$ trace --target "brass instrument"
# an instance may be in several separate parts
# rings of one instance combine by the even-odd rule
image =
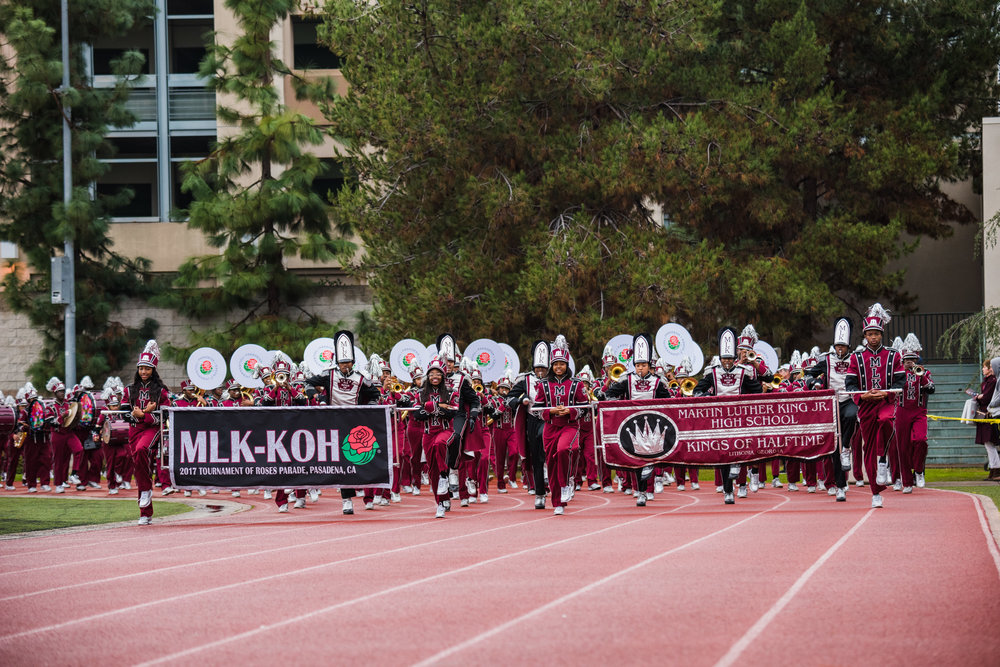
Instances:
[[[289,378],[288,374],[282,371],[275,373],[274,378],[274,385],[282,387],[286,386]]]
[[[668,382],[668,389],[672,392],[676,392],[680,387],[680,382],[675,379]]]
[[[926,369],[922,366],[915,365],[911,371],[918,377],[922,376],[926,373]]]
[[[758,357],[757,353],[753,350],[749,350],[746,354],[745,361],[751,363],[755,362]]]
[[[473,383],[474,390],[479,394],[484,394],[486,391],[485,387],[482,382],[477,381]]]
[[[13,444],[15,448],[20,448],[22,447],[27,436],[27,430],[15,434],[13,438]]]
[[[765,384],[771,387],[772,390],[779,388],[783,381],[778,375],[774,375],[770,381]]]
[[[243,387],[240,392],[243,398],[243,402],[249,402],[252,406],[254,402],[254,397],[252,389]]]
[[[406,386],[395,376],[391,376],[389,386],[389,391],[393,393],[401,393],[406,390]]]
[[[698,383],[697,379],[693,377],[688,377],[680,380],[680,390],[683,395],[689,397],[693,395],[694,390]]]
[[[608,372],[608,376],[615,382],[619,381],[622,376],[626,374],[627,368],[624,364],[618,363],[613,364]]]
[[[202,407],[207,406],[207,402],[204,397],[205,390],[199,387],[194,393],[197,400],[198,405]]]

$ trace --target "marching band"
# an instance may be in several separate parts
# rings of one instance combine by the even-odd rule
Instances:
[[[89,377],[68,390],[55,376],[45,384],[51,398],[42,398],[30,383],[0,402],[0,465],[5,490],[15,490],[15,475],[23,460],[22,482],[30,493],[99,490],[103,473],[109,496],[136,487],[141,526],[151,523],[154,486],[165,496],[175,492],[162,457],[163,407],[207,407],[392,405],[395,468],[392,489],[340,489],[344,515],[354,515],[354,500],[360,491],[365,509],[402,502],[404,495],[418,496],[426,486],[435,498],[435,517],[444,519],[456,499],[461,507],[488,502],[491,481],[500,495],[521,487],[534,497],[534,508],[545,510],[547,499],[558,516],[580,490],[614,494],[614,482],[642,508],[672,483],[680,491],[699,489],[699,466],[674,465],[611,469],[601,458],[593,407],[604,401],[658,399],[696,400],[705,396],[834,390],[839,412],[841,437],[832,455],[812,460],[776,459],[715,467],[716,489],[730,505],[765,486],[770,468],[773,489],[783,488],[778,474],[785,468],[788,492],[796,492],[802,473],[809,493],[824,489],[839,502],[846,502],[850,472],[859,486],[869,483],[874,507],[883,507],[883,492],[891,486],[905,494],[923,486],[927,444],[927,397],[935,391],[931,373],[918,364],[922,346],[913,334],[887,348],[881,340],[890,314],[876,303],[864,319],[863,344],[852,350],[850,320],[837,320],[830,351],[793,352],[788,363],[772,370],[759,352],[759,338],[753,326],[720,330],[718,354],[697,378],[702,362],[689,353],[680,359],[657,357],[657,343],[647,332],[631,336],[631,348],[606,347],[596,379],[588,366],[576,373],[566,338],[536,341],[530,350],[531,368],[523,373],[509,361],[486,377],[476,363],[461,354],[452,334],[442,334],[424,359],[410,352],[403,366],[361,354],[350,331],[337,331],[323,354],[298,365],[280,351],[248,361],[234,353],[230,364],[234,377],[226,382],[224,373],[208,384],[194,377],[192,363],[210,376],[222,355],[188,360],[189,379],[181,383],[179,395],[171,393],[156,373],[161,353],[155,341],[149,341],[139,355],[131,384],[111,376],[97,394]],[[319,489],[275,489],[272,494],[279,513],[319,500]]]

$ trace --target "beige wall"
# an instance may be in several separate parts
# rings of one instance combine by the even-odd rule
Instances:
[[[984,118],[983,123],[983,218],[988,220],[1000,214],[1000,118]],[[984,304],[986,308],[1000,307],[1000,241],[991,248],[984,249]]]

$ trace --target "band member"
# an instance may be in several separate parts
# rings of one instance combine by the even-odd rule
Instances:
[[[927,397],[936,390],[930,372],[917,364],[922,347],[916,336],[910,332],[903,342],[902,355],[905,374],[905,383],[896,408],[895,424],[897,459],[897,471],[901,482],[903,493],[912,493],[914,481],[919,488],[924,487],[924,469],[927,452]]]
[[[459,490],[462,506],[466,506],[471,502],[488,502],[487,484],[491,444],[489,431],[485,426],[482,410],[483,403],[489,398],[480,370],[472,367],[467,375],[480,403],[480,414],[474,419],[469,419],[464,447],[465,454],[460,461],[459,476]]]
[[[727,327],[719,332],[720,365],[709,370],[696,386],[693,393],[695,397],[712,395],[718,396],[762,393],[762,387],[753,370],[736,364],[736,349],[737,339],[735,329]],[[728,475],[724,468],[721,470],[725,504],[734,504],[733,479],[739,476],[741,466],[736,464],[728,466]],[[741,487],[741,496],[746,494]]]
[[[864,464],[870,481],[873,508],[880,508],[884,505],[881,493],[889,482],[889,473],[886,458],[888,446],[893,433],[895,406],[889,390],[902,390],[906,377],[899,352],[882,346],[884,327],[891,319],[889,313],[878,302],[870,307],[864,321],[864,335],[866,343],[862,351],[852,353],[845,379],[846,391],[861,392],[858,413],[861,434],[864,444]]]
[[[42,491],[46,491],[52,489],[48,484],[51,461],[49,445],[49,426],[51,419],[51,411],[40,397],[32,384],[28,382],[18,391],[16,400],[19,408],[16,432],[23,434],[20,450],[24,459],[24,468],[22,481],[28,488],[28,493],[37,493],[38,477],[43,479]],[[6,490],[13,490],[18,456],[12,456],[8,461],[6,480]]]
[[[452,421],[458,413],[458,393],[447,388],[445,363],[436,355],[428,365],[426,380],[419,393],[418,409],[414,414],[416,419],[425,426],[422,445],[427,457],[430,485],[436,501],[436,518],[444,518],[446,511],[450,510],[450,502],[448,452],[449,443],[453,438]]]
[[[580,443],[583,465],[584,469],[580,470],[580,480],[586,478],[590,491],[602,490],[606,493],[613,493],[611,473],[610,468],[597,460],[594,421],[594,414],[592,410],[585,410],[581,416],[580,425]],[[577,374],[592,404],[596,402],[595,384],[588,365]]]
[[[378,386],[355,369],[354,343],[353,334],[345,329],[334,334],[336,368],[331,369],[328,374],[317,375],[306,379],[307,383],[314,386],[328,386],[328,400],[330,405],[360,405],[377,404],[381,397]],[[354,488],[341,488],[344,515],[354,515],[353,500],[356,493]],[[365,502],[372,502],[366,497]]]
[[[548,373],[550,352],[548,341],[538,340],[532,346],[532,357],[533,371],[522,375],[513,386],[506,400],[508,408],[515,411],[515,428],[514,433],[520,450],[524,452],[525,474],[523,480],[535,496],[535,509],[545,509],[545,499],[547,492],[545,477],[545,458],[542,440],[544,422],[540,417],[529,410],[539,390],[541,379]]]
[[[627,374],[619,381],[612,384],[604,394],[605,398],[613,400],[627,400],[660,399],[669,398],[670,394],[666,381],[652,372],[652,338],[644,333],[633,337],[633,362],[635,370]],[[638,472],[636,486],[636,505],[641,507],[646,505],[649,480],[653,473],[653,466],[645,466]]]
[[[484,414],[493,419],[493,442],[494,470],[496,475],[498,492],[502,494],[508,493],[508,487],[517,489],[516,479],[518,465],[522,457],[514,432],[515,427],[514,418],[515,411],[507,406],[506,400],[514,383],[512,373],[497,381],[497,393],[490,398],[488,406],[484,407]]]
[[[424,429],[422,424],[417,420],[406,417],[408,413],[404,413],[405,436],[409,453],[408,462],[408,474],[405,466],[403,473],[409,475],[403,482],[409,484],[402,487],[403,492],[419,495],[422,482],[422,476],[425,463],[423,446],[422,442]],[[407,407],[419,403],[419,395],[424,383],[424,371],[418,366],[414,365],[410,370],[412,385],[404,394],[399,403],[400,407]],[[406,467],[407,461],[403,460]]]
[[[772,375],[762,355],[756,354],[755,347],[759,341],[759,336],[753,325],[749,324],[744,327],[737,340],[737,364],[752,370],[756,378],[763,383],[763,379]],[[766,481],[767,474],[766,470],[769,460],[772,467],[773,476],[777,477],[780,470],[780,462],[776,459],[757,461],[749,466],[749,476],[746,465],[741,469],[738,481],[740,487],[741,497],[746,495],[742,487],[747,483],[749,477],[749,490],[755,493]]]
[[[275,355],[270,367],[273,372],[273,384],[264,386],[260,398],[260,404],[264,406],[274,406],[285,407],[304,404],[306,397],[298,389],[291,384],[292,367],[290,361],[280,352]],[[279,512],[284,513],[288,511],[288,495],[284,489],[275,490],[274,500]],[[306,505],[307,489],[301,488],[293,490],[296,498],[294,505],[295,509],[303,509]],[[239,491],[233,491],[232,496],[239,497]]]
[[[90,376],[84,376],[78,385],[74,387],[69,396],[69,400],[76,402],[78,406],[78,418],[74,427],[83,450],[80,456],[80,461],[77,474],[84,488],[90,488],[99,489],[104,460],[99,438],[95,438],[93,430],[101,411],[91,392],[94,386]]]
[[[581,382],[573,378],[569,370],[569,351],[565,338],[559,334],[551,348],[549,372],[536,391],[534,409],[540,409],[544,424],[542,438],[552,495],[552,502],[555,515],[563,515],[563,506],[572,498],[573,488],[568,482],[571,451],[577,446],[579,435],[579,421],[582,410],[573,406],[587,405],[589,401]]]
[[[129,431],[129,447],[133,459],[140,512],[139,525],[149,525],[153,514],[152,499],[152,460],[160,440],[160,408],[170,404],[169,392],[160,379],[156,369],[159,360],[160,350],[155,340],[149,340],[137,360],[137,370],[132,383],[124,389],[121,408],[129,413],[131,420]]]
[[[86,486],[79,477],[79,469],[82,462],[83,447],[75,430],[66,424],[71,404],[66,398],[66,389],[64,383],[56,377],[51,377],[46,384],[46,390],[53,394],[54,398],[51,408],[52,413],[51,426],[51,443],[53,459],[53,481],[55,485],[55,493],[64,493],[68,485],[75,485],[77,490],[85,490]],[[72,474],[67,476],[71,455],[73,462]]]
[[[106,466],[106,476],[108,488],[108,495],[119,495],[119,489],[127,476],[131,478],[131,457],[127,449],[127,440],[118,440],[110,436],[103,440],[104,458]],[[99,434],[106,432],[113,433],[113,427],[104,424],[122,424],[126,423],[122,415],[116,414],[120,406],[121,395],[119,386],[116,381],[121,382],[116,378],[109,377],[106,381],[101,394],[107,408],[101,411],[95,423],[94,433]]]
[[[458,365],[458,350],[453,337],[447,333],[439,336],[437,341],[438,353],[444,362],[447,370],[446,379],[447,389],[459,396],[458,413],[452,421],[453,435],[448,447],[449,485],[453,498],[457,494],[461,495],[459,488],[459,471],[460,457],[465,455],[464,441],[468,431],[481,411],[481,404],[478,395],[472,387],[471,381]]]
[[[841,433],[841,439],[838,450],[831,455],[829,463],[834,473],[834,481],[836,488],[836,502],[846,502],[847,482],[847,472],[852,466],[851,442],[858,424],[858,407],[853,397],[845,393],[847,375],[850,364],[850,358],[852,325],[848,318],[842,317],[835,322],[834,331],[833,352],[821,357],[818,362],[805,370],[805,377],[813,379],[812,388],[828,389],[838,392],[839,414]]]

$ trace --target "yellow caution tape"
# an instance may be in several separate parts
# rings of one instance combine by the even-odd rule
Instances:
[[[987,419],[967,418],[961,418],[933,415],[928,414],[927,417],[933,420],[949,420],[973,423],[983,423],[1000,424],[1000,418]]]

